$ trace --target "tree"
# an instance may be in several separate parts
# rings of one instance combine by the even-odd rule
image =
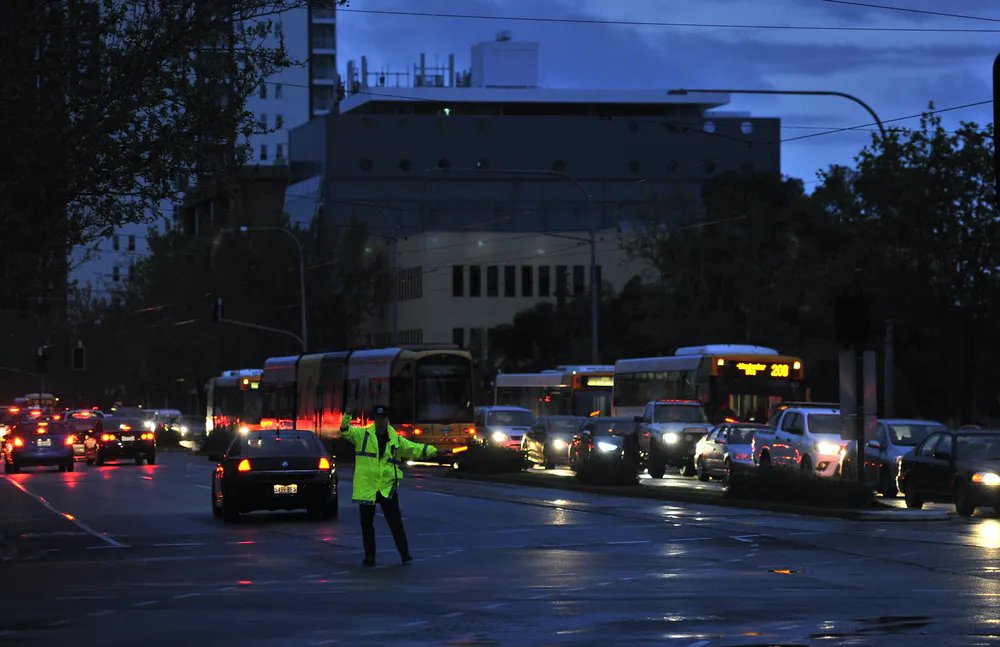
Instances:
[[[900,411],[965,422],[1000,411],[998,396],[999,373],[993,360],[1000,348],[995,332],[1000,322],[1000,220],[995,209],[996,199],[992,162],[992,128],[964,122],[953,132],[945,130],[939,117],[925,113],[916,131],[891,130],[886,142],[876,138],[858,155],[856,168],[832,167],[823,173],[814,199],[858,242],[843,250],[838,262],[843,273],[857,270],[876,307],[877,320],[892,319],[895,328],[898,386],[897,407]]]
[[[0,250],[5,258],[0,293],[6,303],[23,307],[26,298],[64,302],[67,250],[104,236],[110,229],[124,223],[145,221],[165,199],[177,199],[185,181],[242,163],[247,152],[239,143],[259,126],[244,107],[246,97],[257,89],[262,80],[289,64],[280,34],[276,46],[267,40],[279,12],[306,5],[305,0],[227,0],[219,3],[196,0],[92,0],[55,0],[44,2],[17,1],[0,3],[0,68],[0,145],[7,163],[0,181]]]

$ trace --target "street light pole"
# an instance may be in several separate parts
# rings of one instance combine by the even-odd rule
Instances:
[[[276,231],[281,232],[289,237],[295,244],[298,252],[299,260],[300,296],[301,337],[304,353],[308,348],[307,315],[305,277],[304,256],[304,250],[300,241],[292,232],[285,228],[281,227],[252,227],[242,226],[238,229],[243,233],[259,231]]]
[[[589,234],[587,238],[568,235],[543,232],[544,235],[569,239],[589,243],[590,247],[590,272],[591,320],[591,362],[595,365],[599,363],[599,306],[596,264],[596,239],[595,228],[593,222],[588,229]],[[548,176],[557,177],[572,183],[583,195],[589,203],[593,216],[597,214],[597,206],[593,197],[578,179],[566,173],[560,171],[541,169],[498,168],[448,169],[437,167],[434,171],[447,172],[463,172],[517,175]]]

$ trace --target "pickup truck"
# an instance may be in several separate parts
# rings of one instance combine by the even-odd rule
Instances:
[[[843,429],[840,411],[837,405],[810,403],[787,403],[779,406],[768,422],[767,428],[756,432],[753,443],[754,462],[762,473],[772,469],[786,471],[797,471],[805,476],[830,478],[840,474],[841,464],[846,453],[850,451],[851,443],[842,436]]]
[[[640,454],[649,476],[662,479],[668,466],[678,467],[685,476],[695,475],[694,452],[697,442],[706,435],[713,425],[709,421],[701,402],[696,400],[658,400],[647,403],[642,416],[636,417]]]

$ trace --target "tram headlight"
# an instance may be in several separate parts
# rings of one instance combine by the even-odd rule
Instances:
[[[662,439],[665,444],[676,444],[680,439],[680,435],[675,432],[667,432],[663,434]]]
[[[566,441],[562,439],[557,439],[552,440],[552,449],[558,451],[565,450],[568,445]]]
[[[509,441],[509,437],[506,433],[499,431],[495,431],[490,435],[492,441],[496,443],[505,443]]]
[[[602,452],[611,452],[615,451],[619,448],[616,444],[602,441],[598,441],[597,446],[598,450]]]

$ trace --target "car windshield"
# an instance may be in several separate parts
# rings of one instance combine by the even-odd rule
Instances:
[[[487,426],[531,426],[533,422],[533,415],[528,411],[509,411],[502,410],[498,411],[492,411],[487,414]]]
[[[633,433],[635,429],[635,423],[631,421],[605,420],[598,419],[591,422],[588,426],[593,435],[623,435]]]
[[[734,427],[729,429],[728,440],[729,444],[749,444],[752,442],[757,429],[750,427]]]
[[[956,447],[955,456],[964,460],[1000,459],[1000,434],[956,434]]]
[[[570,419],[561,419],[549,420],[547,424],[548,431],[552,433],[573,433],[578,430],[583,419],[581,418],[574,418]]]
[[[809,414],[808,419],[809,431],[814,434],[818,434],[841,435],[843,429],[840,414]]]
[[[260,433],[251,433],[241,441],[241,455],[247,457],[262,456],[301,456],[318,455],[322,453],[313,434],[299,433],[294,432],[290,434]]]
[[[653,422],[660,423],[680,422],[681,423],[702,423],[709,422],[701,406],[695,405],[661,405],[654,408]]]
[[[942,431],[946,428],[940,425],[918,424],[890,424],[888,426],[892,444],[904,446],[915,446],[921,442],[926,436],[933,432]]]

